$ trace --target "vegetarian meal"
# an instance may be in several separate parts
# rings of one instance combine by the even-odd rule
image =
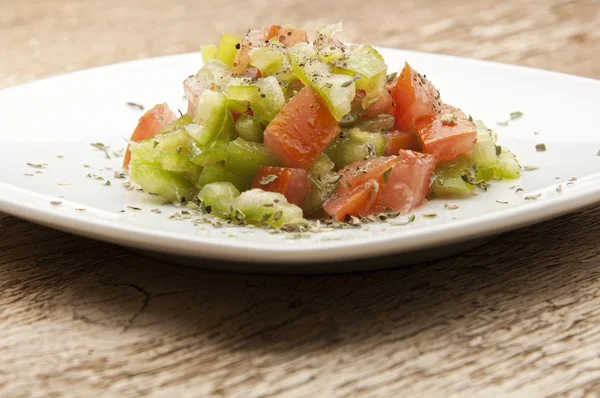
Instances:
[[[200,47],[204,66],[182,83],[188,102],[187,112],[178,116],[165,104],[158,104],[142,116],[131,137],[122,167],[129,170],[130,180],[147,192],[159,195],[167,201],[194,202],[209,213],[236,223],[278,227],[310,218],[335,220],[348,223],[377,214],[395,215],[409,213],[433,197],[467,197],[475,194],[476,189],[486,190],[491,180],[518,178],[522,168],[509,150],[496,144],[496,135],[480,121],[474,120],[460,109],[444,102],[435,86],[407,63],[398,73],[390,73],[382,55],[370,45],[346,45],[334,37],[342,28],[340,23],[318,29],[311,45],[304,30],[285,25],[249,31],[243,36],[227,33],[222,35],[218,44]]]

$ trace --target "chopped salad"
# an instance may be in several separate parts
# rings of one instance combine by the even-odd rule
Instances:
[[[165,103],[156,105],[142,116],[131,137],[122,167],[129,170],[130,180],[147,192],[157,194],[168,201],[194,201],[213,215],[241,224],[267,225],[276,228],[308,218],[324,218],[345,222],[379,213],[399,215],[413,211],[431,197],[472,196],[476,189],[485,189],[492,179],[513,179],[520,176],[521,167],[510,150],[496,145],[496,135],[479,120],[474,120],[460,109],[444,102],[435,86],[407,63],[399,72],[390,74],[382,55],[370,45],[346,45],[334,37],[342,28],[340,23],[318,29],[311,45],[304,29],[275,25],[267,29],[249,30],[245,35],[223,34],[218,44],[201,46],[203,65],[197,73],[184,80],[183,85],[188,104],[187,112],[178,117]]]

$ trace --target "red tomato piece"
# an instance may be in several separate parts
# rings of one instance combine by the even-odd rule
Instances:
[[[337,121],[315,91],[309,87],[305,87],[289,101],[269,124],[264,132],[264,146],[286,166],[307,169],[314,162],[339,133],[341,129]]]
[[[402,131],[394,130],[386,133],[386,141],[387,141],[384,153],[385,156],[397,155],[400,150],[412,150],[419,151],[421,146],[418,138],[416,134],[403,132]]]
[[[396,119],[395,127],[399,130],[409,132],[416,132],[415,125],[415,120],[424,116],[439,113],[441,106],[441,102],[438,90],[423,76],[413,69],[406,63],[404,68],[398,77],[391,91],[391,95],[394,103],[394,115]]]
[[[391,94],[387,90],[372,104],[371,104],[362,117],[371,117],[376,116],[383,113],[391,113],[393,100]]]
[[[431,175],[435,171],[436,159],[433,155],[424,154],[408,150],[401,150],[398,157],[399,161],[391,170],[386,182],[380,192],[377,202],[373,208],[373,212],[383,212],[390,207],[394,211],[409,212],[422,205],[429,189]]]
[[[156,105],[145,113],[140,119],[130,139],[131,141],[138,142],[153,137],[163,129],[163,128],[177,119],[176,114],[170,109],[166,103]],[[131,158],[131,153],[128,145],[124,158],[123,164],[122,168],[127,169]]]
[[[295,28],[288,26],[272,25],[269,30],[266,41],[274,37],[281,43],[288,47],[291,47],[298,43],[304,42],[308,42],[307,34],[305,29],[299,28]]]
[[[265,191],[277,192],[283,194],[289,202],[299,206],[302,204],[312,186],[312,181],[307,172],[303,169],[266,166],[261,166],[252,184],[252,188],[259,188]],[[267,182],[270,176],[275,176],[274,181]]]
[[[416,125],[418,131],[418,135],[423,146],[424,152],[432,154],[436,156],[438,160],[452,160],[461,154],[470,155],[476,140],[477,131],[475,126],[461,110],[448,105],[443,105],[441,114],[428,115],[417,120]],[[447,120],[453,120],[449,123]]]
[[[349,216],[366,215],[370,214],[372,208],[376,202],[384,178],[380,177],[378,181],[371,179],[349,190],[342,192],[336,198],[328,200],[324,205],[325,212],[339,221],[344,221]]]
[[[339,172],[343,177],[339,180],[340,186],[338,194],[345,192],[363,184],[370,179],[377,180],[388,170],[392,168],[400,160],[395,156],[391,156],[387,157],[378,157],[357,161],[346,167]]]

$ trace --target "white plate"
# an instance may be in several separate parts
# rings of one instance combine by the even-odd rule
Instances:
[[[153,253],[168,259],[209,268],[261,272],[339,272],[370,269],[433,258],[472,247],[487,237],[573,211],[600,201],[600,139],[598,119],[600,85],[598,81],[543,71],[466,59],[381,48],[391,70],[398,70],[405,60],[429,77],[441,91],[444,100],[483,120],[499,133],[501,144],[510,147],[524,165],[540,166],[539,170],[525,172],[521,180],[495,182],[490,190],[467,200],[432,200],[416,212],[416,221],[406,226],[375,224],[363,228],[322,233],[291,240],[289,235],[272,235],[260,229],[215,228],[208,224],[198,227],[191,222],[167,219],[178,210],[172,206],[160,206],[157,197],[124,189],[108,168],[118,169],[122,159],[106,159],[104,153],[90,146],[90,142],[103,142],[115,150],[124,147],[123,137],[129,136],[142,112],[126,105],[129,100],[149,106],[166,100],[173,108],[186,108],[182,96],[182,80],[199,68],[201,62],[199,54],[180,55],[113,65],[52,78],[0,91],[0,106],[4,116],[0,139],[0,210],[51,227]],[[503,127],[495,124],[517,109],[525,115]],[[391,254],[397,255],[385,263],[369,261],[347,261]],[[26,162],[47,164],[38,175]],[[535,145],[544,142],[547,152],[536,152]],[[422,213],[438,213],[435,219],[422,218]],[[444,203],[461,206],[455,210],[444,209]],[[103,181],[87,177],[88,172],[102,176]],[[524,200],[526,196],[539,195],[537,200]],[[207,261],[200,258],[212,258],[232,261]],[[525,191],[515,193],[517,184]],[[160,207],[162,214],[149,211]],[[555,191],[560,183],[563,192]],[[102,185],[110,179],[112,186]],[[232,260],[247,261],[240,265]],[[54,206],[50,201],[62,201]],[[577,180],[567,185],[574,176]]]

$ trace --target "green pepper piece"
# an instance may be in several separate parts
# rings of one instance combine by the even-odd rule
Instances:
[[[241,138],[237,138],[236,140],[232,141],[229,145],[225,167],[230,171],[237,175],[247,178],[251,178],[255,176],[260,166],[265,165],[274,166],[278,164],[276,160],[266,149],[261,143],[249,142]]]
[[[518,161],[513,153],[503,147],[498,158],[499,162],[495,170],[496,177],[506,179],[515,179],[521,177],[521,167]]]
[[[217,51],[217,46],[215,45],[202,45],[200,47],[203,63],[206,64],[210,59],[214,59]]]
[[[354,128],[349,131],[343,132],[341,136],[337,138],[326,148],[325,153],[334,161],[335,165],[338,170],[346,166],[369,156],[381,156],[385,149],[386,143],[386,139],[384,135],[379,133],[370,133]]]
[[[238,119],[235,124],[235,129],[238,135],[245,140],[251,142],[255,142],[262,143],[264,139],[263,130],[259,120],[255,117],[249,115],[243,114]]]
[[[186,178],[179,174],[164,170],[159,166],[131,160],[130,167],[130,180],[141,186],[145,192],[157,194],[169,201],[183,201],[192,199],[196,195],[197,190]]]
[[[226,64],[230,68],[232,68],[238,52],[241,46],[242,38],[237,35],[229,33],[224,33],[221,37],[220,41],[217,47],[215,54],[215,58],[220,61]]]
[[[471,160],[463,155],[451,161],[443,161],[438,164],[432,178],[431,190],[437,196],[443,197],[446,196],[456,196],[461,197],[472,196],[475,189],[476,178]]]
[[[216,182],[228,182],[232,184],[240,191],[244,191],[249,189],[252,183],[252,179],[246,179],[238,176],[229,171],[223,165],[216,163],[218,164],[210,164],[204,167],[198,181],[197,186],[201,188],[208,184]]]

